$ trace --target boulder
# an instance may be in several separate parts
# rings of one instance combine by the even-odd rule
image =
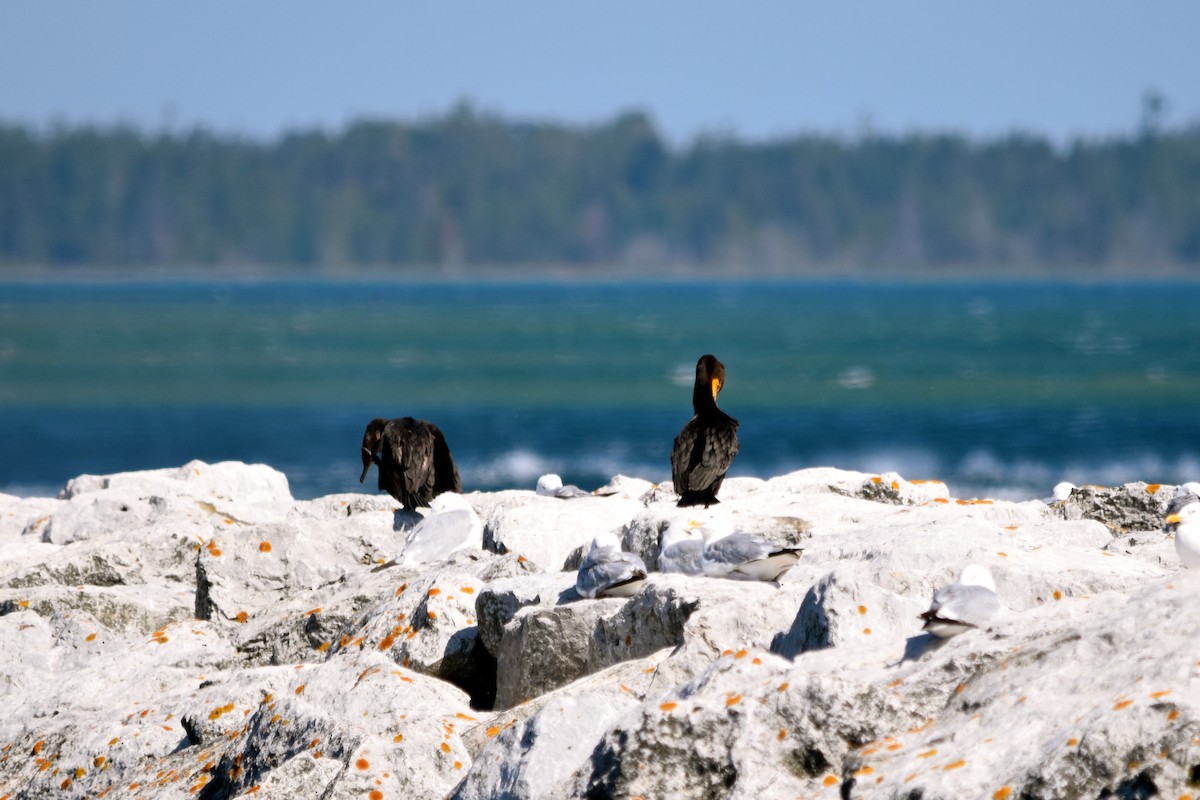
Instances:
[[[1061,518],[1069,520],[1088,519],[1100,521],[1119,534],[1134,531],[1154,531],[1162,528],[1167,506],[1180,487],[1140,482],[1135,482],[1116,487],[1103,487],[1090,485],[1072,488],[1068,497],[1064,500],[1053,503],[1051,507]]]
[[[528,493],[493,508],[486,518],[484,534],[484,548],[497,553],[516,553],[532,561],[543,570],[556,571],[564,568],[564,563],[573,550],[590,542],[597,533],[618,531],[643,508],[638,502],[618,497],[589,497],[565,500]]]

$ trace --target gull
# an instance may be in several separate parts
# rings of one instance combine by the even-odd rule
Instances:
[[[1175,548],[1183,567],[1200,570],[1200,497],[1195,494],[1184,494],[1176,497],[1169,503],[1163,531],[1174,534]]]
[[[672,572],[695,576],[704,575],[702,560],[704,549],[704,539],[700,531],[701,523],[694,520],[684,522],[681,518],[672,521],[661,536],[658,562],[659,570],[663,572]]]
[[[426,516],[409,531],[397,563],[401,565],[411,565],[446,560],[454,553],[465,550],[482,550],[482,523],[473,508],[462,495],[454,492],[444,492],[433,499],[430,505],[430,514]]]
[[[986,567],[972,563],[963,569],[956,583],[941,587],[934,593],[929,610],[919,615],[924,621],[924,630],[939,638],[950,638],[973,628],[984,627],[996,618],[1000,611],[1000,605],[991,573]]]
[[[706,576],[740,580],[776,582],[799,561],[803,548],[784,546],[754,537],[750,534],[734,532],[731,522],[715,519],[698,526],[705,542],[701,559],[702,568]]]
[[[622,551],[620,542],[614,533],[606,532],[597,534],[593,539],[589,551],[581,562],[577,575],[576,589],[580,596],[589,599],[600,597],[629,597],[639,591],[646,580],[647,572],[644,562],[637,555]]]
[[[563,499],[571,499],[581,497],[589,497],[593,495],[575,485],[568,485],[564,486],[559,475],[548,473],[538,478],[535,494]]]
[[[1070,496],[1072,491],[1077,487],[1072,483],[1064,481],[1054,485],[1051,497],[1043,501],[1050,505],[1065,502]]]

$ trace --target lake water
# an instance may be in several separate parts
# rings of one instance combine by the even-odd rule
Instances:
[[[0,281],[0,492],[53,495],[72,475],[176,466],[194,458],[268,463],[286,473],[297,498],[360,489],[359,441],[371,417],[412,415],[434,421],[445,431],[467,489],[531,488],[547,470],[590,489],[621,473],[657,480],[668,478],[671,441],[689,417],[694,361],[710,351],[728,366],[721,407],[741,421],[741,451],[730,474],[768,477],[812,465],[944,479],[956,496],[1044,497],[1058,480],[1112,484],[1135,480],[1172,483],[1200,479],[1200,283],[1095,283],[644,282],[215,280],[211,281]]]

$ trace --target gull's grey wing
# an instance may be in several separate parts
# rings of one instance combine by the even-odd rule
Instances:
[[[941,588],[935,592],[930,609],[920,616],[928,622],[935,621],[958,623],[976,627],[985,627],[996,618],[1000,610],[999,598],[994,591],[982,586],[964,585],[955,583]]]
[[[470,537],[474,523],[470,513],[465,510],[452,510],[427,516],[410,531],[398,559],[399,564],[410,565],[443,560],[466,543]]]
[[[704,573],[702,562],[704,550],[704,543],[699,540],[685,540],[671,545],[660,553],[658,561],[659,570],[663,572],[671,572],[689,575],[700,575]]]
[[[579,594],[586,598],[595,598],[636,581],[644,581],[647,571],[640,557],[634,554],[617,551],[611,548],[603,548],[589,552],[581,564],[577,575],[576,588]]]

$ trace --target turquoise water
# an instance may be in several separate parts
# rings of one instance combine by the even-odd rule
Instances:
[[[530,487],[541,471],[559,471],[568,482],[597,486],[618,471],[655,480],[667,478],[671,440],[690,415],[690,385],[697,356],[712,351],[728,366],[722,406],[741,421],[742,450],[730,474],[768,476],[807,466],[826,465],[946,480],[960,496],[1044,497],[1055,481],[1114,483],[1130,480],[1173,482],[1200,479],[1200,349],[1199,284],[1134,283],[598,282],[294,281],[0,282],[0,492],[53,493],[72,475],[177,465],[192,458],[265,462],[285,471],[297,497],[358,489],[358,441],[370,417],[413,415],[436,421],[446,433],[468,488]]]

